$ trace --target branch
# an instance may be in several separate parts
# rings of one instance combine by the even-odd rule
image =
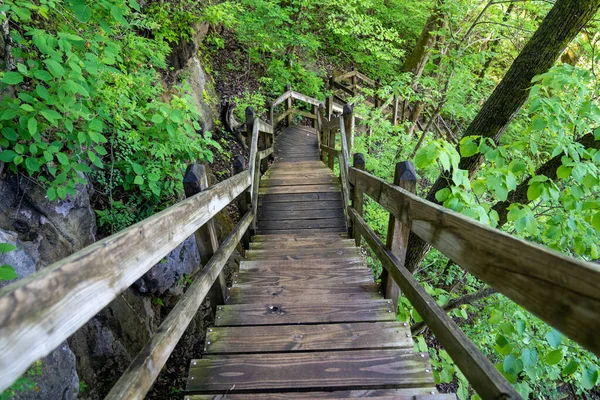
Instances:
[[[497,293],[495,289],[490,287],[485,287],[473,293],[465,295],[459,298],[451,300],[445,305],[441,308],[446,312],[451,311],[465,304],[471,304],[477,301],[479,301],[492,295]],[[423,322],[419,322],[411,326],[411,331],[413,336],[421,333],[427,326]]]

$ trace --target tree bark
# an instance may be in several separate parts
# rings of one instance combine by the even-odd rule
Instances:
[[[557,0],[554,5],[501,81],[467,129],[462,137],[479,136],[492,139],[497,142],[505,130],[527,99],[532,78],[549,70],[582,28],[596,13],[600,5],[600,0]],[[405,265],[411,271],[415,270],[429,249],[429,245],[411,232]],[[479,154],[473,156],[460,158],[459,168],[468,171],[469,179],[473,179],[483,161],[483,157]],[[429,191],[426,199],[439,204],[434,195],[440,190],[447,187],[452,175],[448,173],[443,173],[438,178]]]
[[[529,187],[529,180],[533,177],[527,176],[516,188],[508,194],[507,200],[498,202],[491,208],[499,214],[498,229],[507,222],[507,217],[509,210],[507,209],[510,205],[515,203],[526,204],[530,202],[527,196],[527,192]],[[535,175],[543,175],[547,177],[551,180],[557,180],[557,170],[562,164],[561,158],[564,157],[562,153],[547,161],[536,170]],[[587,133],[575,142],[582,145],[586,148],[600,149],[600,140],[595,140],[593,133]]]

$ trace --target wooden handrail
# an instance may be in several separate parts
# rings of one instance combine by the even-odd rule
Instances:
[[[479,223],[460,214],[425,200],[396,186],[390,184],[370,174],[354,168],[349,168],[349,179],[354,188],[366,194],[410,227],[413,232],[462,267],[500,292],[597,355],[600,355],[600,336],[596,333],[600,319],[600,267],[592,263],[583,262],[517,238]]]
[[[198,309],[204,300],[211,287],[221,272],[224,266],[254,219],[254,215],[248,211],[225,240],[210,260],[208,264],[203,268],[174,308],[159,327],[156,333],[141,351],[108,394],[104,400],[137,399],[142,399],[149,390],[187,327],[196,314]]]
[[[74,254],[0,290],[0,391],[6,389],[35,361],[47,355],[181,243],[207,222],[250,186],[251,180],[250,170],[239,174],[105,239],[97,242]]]
[[[377,257],[425,322],[480,396],[487,399],[520,399],[521,397],[492,364],[469,339],[456,324],[425,290],[413,276],[370,228],[354,208],[349,207],[349,212],[353,222],[353,226],[357,228]]]

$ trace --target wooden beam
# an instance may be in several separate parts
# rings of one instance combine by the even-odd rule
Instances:
[[[329,121],[325,121],[323,125],[324,130],[336,130],[340,128],[340,117],[332,117]]]
[[[355,209],[359,216],[363,217],[363,210],[364,198],[363,194],[360,190],[356,190],[354,185],[350,184],[350,194],[352,202],[352,207]],[[359,170],[365,170],[365,162],[364,155],[360,153],[355,153],[353,156],[353,167]],[[352,237],[354,238],[356,246],[359,247],[361,246],[361,238],[360,231],[357,227],[353,227]]]
[[[222,273],[223,268],[255,217],[249,211],[244,216],[211,259],[209,263],[203,268],[182,297],[160,326],[155,334],[136,357],[104,400],[137,399],[143,399],[153,384],[182,335],[197,312],[213,283]]]
[[[269,124],[259,119],[257,119],[259,126],[259,132],[273,135],[274,131],[272,126]]]
[[[0,355],[0,391],[6,389],[34,362],[48,354],[137,280],[147,271],[230,203],[250,185],[250,172],[244,172],[206,190],[122,231],[117,233],[0,290]]]
[[[275,118],[275,125],[277,124],[294,112],[294,109],[288,109]]]
[[[288,91],[287,91],[275,100],[273,101],[272,106],[273,108],[277,106],[285,101],[291,96],[292,96],[292,91],[290,90]]]
[[[388,225],[386,247],[392,251],[401,263],[400,265],[404,265],[410,230],[409,226],[396,219],[394,215],[390,213]],[[416,193],[416,173],[412,162],[400,162],[395,165],[394,184],[412,193]],[[385,291],[385,297],[391,299],[394,306],[394,310],[398,311],[398,300],[400,295],[400,291],[398,286],[393,279],[389,279],[389,275],[385,269],[381,276],[382,286]]]
[[[240,218],[247,213],[250,207],[251,203],[251,196],[250,191],[246,190],[237,197],[236,202],[238,209]],[[233,172],[235,176],[243,172],[245,167],[245,162],[244,155],[240,154],[236,159],[233,164]],[[250,232],[247,230],[243,236],[241,242],[244,251],[249,249],[250,241]]]
[[[305,95],[294,91],[291,92],[291,97],[297,100],[299,100],[310,104],[318,107],[321,103],[319,100]]]
[[[338,82],[349,79],[357,75],[358,72],[354,70],[353,70],[338,76],[333,79],[335,80],[333,81]]]
[[[269,147],[271,148],[268,148],[259,152],[258,151],[258,156],[259,160],[263,160],[273,153],[274,150],[273,147]]]
[[[403,224],[407,224],[414,233],[471,273],[597,355],[600,355],[600,336],[596,333],[600,317],[600,266],[571,258],[559,253],[514,237],[500,231],[479,223],[465,216],[425,200],[401,188],[391,185],[368,173],[351,168],[349,172],[350,182],[396,216]]]
[[[199,253],[202,267],[206,265],[219,248],[219,244],[216,231],[212,218],[195,232],[195,237]],[[188,167],[184,177],[183,184],[186,197],[191,197],[209,188],[205,165],[191,163]],[[225,276],[221,273],[217,280],[209,293],[210,301],[213,312],[216,311],[216,307],[223,304],[227,295],[227,288]]]
[[[371,230],[363,219],[354,209],[350,208],[350,214],[354,222],[377,257],[393,279],[400,287],[405,295],[452,358],[473,387],[482,398],[497,399],[521,399],[519,395],[490,362],[469,339],[446,313],[415,279],[391,250],[385,247],[383,243],[375,233]]]
[[[373,87],[376,86],[376,81],[359,72],[357,72],[356,76],[361,80]]]

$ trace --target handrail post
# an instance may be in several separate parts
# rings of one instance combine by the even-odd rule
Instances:
[[[344,125],[348,154],[350,154],[353,147],[354,131],[354,119],[353,108],[351,104],[346,104],[343,109]]]
[[[410,228],[394,217],[394,215],[390,213],[386,245],[400,261],[400,265],[404,265]],[[416,193],[416,174],[413,163],[409,161],[396,163],[394,178],[394,184],[411,193]],[[384,268],[381,276],[382,286],[385,291],[385,297],[392,300],[395,312],[397,312],[400,289]]]
[[[377,109],[383,104],[379,95],[379,91],[381,88],[382,81],[379,77],[376,81],[375,92],[375,106]]]
[[[352,207],[355,209],[359,216],[363,217],[363,210],[364,196],[362,192],[357,189],[355,185],[351,185],[351,191]],[[365,167],[365,161],[363,153],[355,153],[353,156],[353,167],[359,170],[364,171]],[[361,242],[361,238],[360,231],[356,226],[353,226],[353,232],[350,233],[355,240],[356,246],[360,246]]]
[[[293,105],[292,101],[292,97],[290,95],[286,101],[286,106],[285,111],[287,112],[292,109]],[[286,122],[288,128],[292,125],[292,115],[293,114],[289,113],[286,118]],[[284,91],[288,92],[292,90],[291,84],[287,84]]]
[[[326,118],[328,121],[331,120],[333,112],[333,95],[331,95],[326,98],[325,108]]]
[[[210,220],[195,232],[195,238],[200,256],[201,266],[206,266],[219,247],[219,244],[213,220]],[[200,164],[190,164],[187,169],[183,181],[184,190],[186,197],[191,197],[205,190],[209,187],[205,166]],[[223,304],[227,294],[227,290],[226,279],[223,273],[221,272],[210,290],[208,294],[213,312],[216,311],[216,307]]]
[[[320,103],[318,108],[317,111],[317,132],[318,146],[320,157],[322,160],[322,155],[323,153],[321,147],[323,143],[323,137],[324,115],[324,104]]]
[[[254,111],[252,107],[248,107],[246,110],[246,123],[247,133],[250,145],[249,167],[251,170],[251,176],[253,177],[251,187],[251,206],[255,217],[258,206],[258,188],[260,180],[260,163],[258,157],[258,145],[255,152],[252,152],[253,148],[252,144],[254,140],[253,135],[255,130],[254,127],[256,120]],[[256,218],[254,218],[251,226],[252,234],[256,229]],[[256,134],[260,137],[260,132]]]
[[[336,134],[338,130],[336,129],[331,129],[328,134],[328,146],[335,149],[336,145]],[[328,151],[328,168],[333,171],[334,169],[335,154],[330,151]]]
[[[318,129],[318,106],[314,105],[312,107],[312,112],[315,116],[314,120],[313,121],[313,127],[314,129]]]
[[[352,96],[355,97],[357,92],[358,77],[357,74],[354,74],[351,78],[351,86]],[[351,71],[355,71],[356,70],[355,66],[350,67]]]
[[[398,123],[398,112],[399,100],[399,96],[396,94],[394,94],[393,101],[393,107],[392,122],[393,126],[396,126]]]
[[[269,111],[269,124],[273,126],[273,128],[275,128],[274,123],[274,110],[273,101],[268,101],[267,103],[267,107]]]
[[[237,204],[239,212],[241,219],[247,212],[251,201],[249,192],[250,191],[246,190],[238,196],[237,200]],[[233,164],[233,170],[234,176],[244,171],[245,165],[245,160],[243,155],[239,155],[236,159]],[[250,237],[250,232],[248,229],[244,234],[241,241],[242,245],[245,250],[249,249]]]

